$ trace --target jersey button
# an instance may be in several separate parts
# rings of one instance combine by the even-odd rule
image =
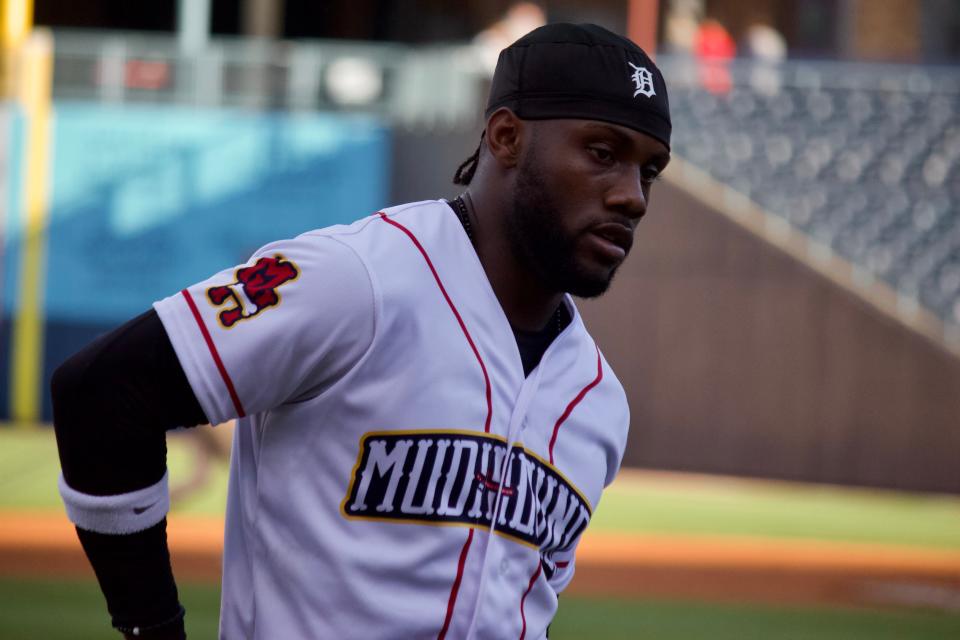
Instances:
[[[509,569],[509,563],[507,559],[502,559],[500,565],[500,570],[501,574],[505,575],[508,573]]]

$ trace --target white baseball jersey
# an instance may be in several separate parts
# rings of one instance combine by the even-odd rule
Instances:
[[[443,200],[394,207],[347,226],[330,227],[264,247],[244,266],[220,273],[155,305],[200,403],[212,423],[239,416],[231,464],[225,538],[221,638],[364,638],[543,638],[557,608],[558,595],[574,574],[574,551],[605,486],[611,482],[619,466],[627,437],[628,411],[623,389],[588,333],[571,299],[564,300],[573,320],[546,351],[539,365],[526,378],[512,330],[460,221]]]

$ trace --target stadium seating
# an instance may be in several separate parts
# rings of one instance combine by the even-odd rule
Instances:
[[[673,152],[832,249],[840,255],[936,313],[944,321],[960,325],[960,71],[950,69],[795,61],[772,67],[741,61],[728,68],[732,81],[726,93],[706,89],[694,61],[663,57],[659,61],[669,82],[674,127]]]

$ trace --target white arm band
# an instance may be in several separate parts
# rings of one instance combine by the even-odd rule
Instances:
[[[128,493],[106,496],[97,496],[81,493],[68,486],[61,472],[58,480],[59,490],[65,505],[68,519],[82,529],[105,534],[129,534],[148,529],[162,520],[169,510],[168,472],[154,485]]]

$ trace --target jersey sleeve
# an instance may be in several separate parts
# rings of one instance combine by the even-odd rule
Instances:
[[[317,395],[337,381],[360,360],[374,339],[376,308],[374,287],[366,266],[354,250],[334,237],[315,233],[271,244],[257,251],[247,263],[221,272],[154,304],[193,390],[208,419],[214,424],[236,417],[252,414]]]
[[[630,409],[625,391],[609,365],[604,358],[604,366],[609,378],[609,399],[605,404],[609,413],[609,427],[606,431],[611,439],[611,452],[607,459],[607,468],[604,483],[604,488],[609,487],[620,470],[625,453],[630,424]]]

